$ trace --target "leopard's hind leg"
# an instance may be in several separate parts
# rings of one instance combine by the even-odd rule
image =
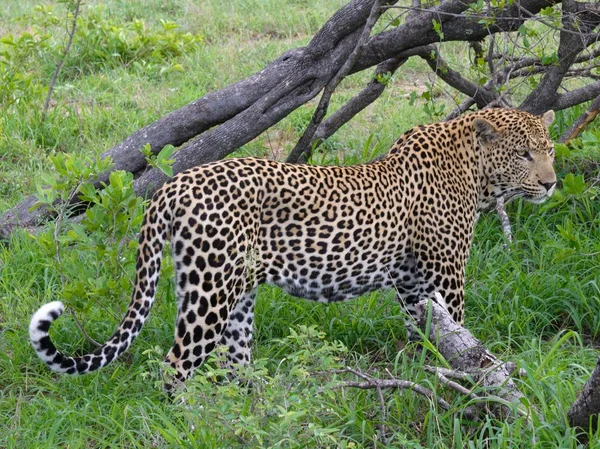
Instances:
[[[232,345],[234,349],[231,355],[236,363],[250,361],[250,349],[249,345],[252,333],[253,305],[254,295],[250,294],[245,270],[242,265],[230,266],[222,270],[212,269],[198,270],[197,266],[189,270],[179,267],[177,275],[177,292],[179,300],[179,307],[175,332],[175,341],[165,360],[175,371],[175,383],[184,382],[220,344]],[[172,388],[167,381],[166,390]]]
[[[214,350],[219,346],[219,342],[229,344],[230,339],[234,341],[234,329],[237,333],[238,338],[236,344],[240,345],[243,338],[249,342],[252,333],[246,328],[240,328],[232,312],[236,309],[236,305],[244,302],[245,295],[220,293],[216,295],[207,295],[195,289],[190,292],[191,297],[199,297],[195,304],[192,299],[187,308],[181,307],[178,314],[174,343],[165,360],[169,365],[175,369],[175,383],[181,383],[190,376],[195,368],[199,367]],[[242,351],[242,358],[249,360],[249,355]],[[166,384],[166,389],[170,390],[172,386]],[[225,329],[231,329],[230,333]],[[235,354],[241,353],[236,350]],[[233,326],[232,321],[236,322]],[[244,331],[243,335],[240,331]]]
[[[224,346],[228,348],[226,354],[228,366],[233,367],[236,365],[247,365],[251,359],[251,347],[254,318],[254,306],[256,291],[254,290],[241,298],[237,303],[234,309],[229,316],[229,322],[223,334],[219,345]]]

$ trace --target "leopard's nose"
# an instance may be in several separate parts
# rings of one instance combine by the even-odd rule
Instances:
[[[547,191],[550,191],[556,184],[556,182],[546,182],[546,183],[539,181],[539,184],[543,186]]]

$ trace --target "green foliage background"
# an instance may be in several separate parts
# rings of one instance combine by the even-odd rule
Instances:
[[[565,414],[594,366],[600,327],[600,217],[598,169],[600,130],[593,127],[569,147],[557,146],[561,190],[542,207],[516,201],[508,207],[516,238],[507,252],[497,216],[491,215],[480,218],[467,271],[467,327],[495,353],[520,365],[529,375],[517,381],[531,406],[541,413],[532,426],[520,418],[511,423],[488,419],[470,423],[460,411],[471,402],[438,385],[436,378],[424,372],[422,365],[435,362],[436,354],[406,342],[404,316],[390,292],[377,292],[344,304],[321,305],[292,298],[271,287],[261,288],[256,308],[255,362],[234,381],[222,381],[224,374],[213,360],[188,382],[188,389],[172,404],[160,393],[160,361],[172,339],[176,303],[169,257],[164,265],[153,315],[130,352],[102,372],[80,377],[59,376],[48,371],[36,357],[26,338],[30,316],[41,304],[58,299],[70,304],[91,337],[104,342],[118,323],[130,295],[137,234],[144,203],[132,193],[130,174],[115,171],[106,190],[96,191],[88,181],[107,166],[97,156],[144,125],[198,97],[254,73],[285,50],[306,44],[322,23],[344,1],[310,2],[304,0],[176,1],[140,0],[89,1],[83,6],[73,45],[57,84],[47,119],[42,121],[41,109],[50,79],[66,43],[65,22],[71,2],[6,1],[0,12],[0,213],[34,191],[43,203],[67,196],[74,186],[93,205],[80,222],[51,224],[40,234],[16,233],[0,251],[0,448],[32,447],[296,447],[521,448],[538,447],[576,447],[573,431],[567,428]],[[454,102],[430,76],[422,62],[410,60],[389,82],[383,97],[327,142],[311,162],[322,164],[361,163],[385,152],[395,138],[411,126],[433,120],[451,109]],[[452,404],[451,411],[440,410],[435,403],[407,391],[385,391],[385,414],[375,392],[336,388],[348,375],[330,373],[349,365],[383,377],[395,376],[424,384]],[[300,108],[275,127],[235,154],[281,158],[293,145],[312,114],[313,104]],[[92,349],[68,314],[54,326],[52,336],[62,350],[73,355]],[[333,97],[335,109],[368,81],[369,72],[347,78]],[[583,111],[583,106],[559,113],[552,131],[555,138]],[[151,162],[167,170],[172,148]],[[388,432],[385,444],[377,434],[383,422]],[[464,51],[458,47],[448,58],[465,58]]]

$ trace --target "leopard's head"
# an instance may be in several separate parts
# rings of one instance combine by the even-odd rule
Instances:
[[[522,197],[534,203],[542,203],[554,193],[557,178],[553,167],[554,155],[554,146],[548,135],[548,128],[554,119],[554,112],[551,110],[539,117],[523,111],[503,109],[490,109],[474,114],[472,123],[475,141],[480,157],[480,172],[483,192],[490,197],[496,198],[502,196],[507,201],[518,197]]]

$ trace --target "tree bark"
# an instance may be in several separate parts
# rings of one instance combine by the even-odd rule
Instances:
[[[583,432],[579,437],[582,442],[587,440],[588,436],[588,431],[595,433],[598,425],[598,415],[600,412],[600,357],[596,366],[590,377],[586,383],[581,393],[572,406],[567,415],[569,423],[572,427],[580,428]]]
[[[585,128],[588,125],[596,118],[600,111],[600,95],[593,100],[587,110],[579,117],[575,121],[564,133],[559,140],[560,143],[568,144],[571,140],[577,137]]]

